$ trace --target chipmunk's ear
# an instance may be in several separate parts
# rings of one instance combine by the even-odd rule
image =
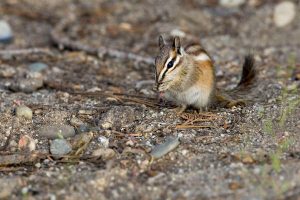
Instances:
[[[164,47],[165,43],[164,39],[161,34],[159,37],[159,48],[162,49]]]
[[[181,54],[180,48],[181,50],[180,38],[177,36],[176,36],[173,41],[173,45],[174,51],[175,49],[177,53]]]

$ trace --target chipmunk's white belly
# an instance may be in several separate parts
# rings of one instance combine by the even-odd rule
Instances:
[[[210,91],[205,88],[204,88],[197,86],[193,86],[183,92],[171,93],[166,92],[166,98],[172,101],[173,101],[179,105],[186,105],[193,106],[196,108],[202,108],[208,106],[210,99],[210,97],[211,91]]]

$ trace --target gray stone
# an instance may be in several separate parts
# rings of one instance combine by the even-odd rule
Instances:
[[[0,43],[7,43],[12,42],[10,41],[14,38],[13,37],[12,31],[10,26],[6,21],[2,20],[0,20]]]
[[[44,63],[40,62],[36,62],[31,64],[28,66],[28,67],[31,72],[40,72],[48,68],[48,65]]]
[[[50,150],[51,154],[57,157],[59,157],[67,154],[71,152],[72,150],[72,148],[69,142],[63,139],[56,139],[52,141],[50,145]]]
[[[32,110],[28,107],[24,105],[20,105],[22,106],[18,106],[16,109],[16,116],[20,118],[24,118],[30,120],[32,119],[33,114]]]
[[[165,155],[174,149],[180,144],[179,139],[178,137],[168,137],[165,142],[154,147],[150,154],[154,158],[159,158]]]
[[[274,22],[277,27],[283,27],[287,25],[292,22],[296,15],[296,7],[294,3],[290,1],[285,1],[276,5],[276,6],[274,10],[274,14],[273,18]]]
[[[102,147],[107,148],[109,145],[109,139],[104,136],[99,136],[97,139],[99,143],[100,143]]]
[[[39,131],[38,132],[41,137],[45,137],[49,139],[64,138],[73,137],[75,134],[75,130],[72,126],[66,125],[62,125],[56,124],[58,125],[48,125],[41,127]]]
[[[18,79],[15,83],[11,84],[9,88],[14,91],[17,92],[21,92],[30,93],[37,90],[38,89],[42,87],[43,87],[43,79],[39,78],[29,78],[27,79]]]

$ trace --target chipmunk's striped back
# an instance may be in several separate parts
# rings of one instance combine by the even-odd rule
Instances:
[[[207,52],[206,51],[201,45],[197,44],[191,44],[186,47],[185,48],[186,53],[190,55],[194,56],[195,60],[200,61],[211,61],[211,59]]]

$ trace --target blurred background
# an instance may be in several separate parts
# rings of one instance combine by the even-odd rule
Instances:
[[[143,1],[133,0],[127,1],[81,0],[54,0],[50,1],[42,0],[3,0],[0,4],[1,20],[0,39],[5,41],[5,37],[10,37],[6,29],[10,27],[15,41],[7,45],[1,44],[1,49],[6,49],[32,47],[43,47],[51,45],[50,32],[58,22],[73,15],[76,19],[66,26],[65,35],[72,39],[94,47],[105,46],[152,56],[156,52],[158,34],[163,34],[170,37],[177,35],[183,38],[183,41],[200,40],[214,56],[225,56],[229,60],[235,55],[239,55],[239,51],[246,51],[250,49],[260,50],[264,53],[273,53],[289,49],[289,54],[299,46],[299,5],[299,1],[261,0],[215,0],[155,1]]]
[[[200,41],[215,60],[218,74],[224,75],[234,69],[233,65],[239,65],[244,55],[249,52],[253,52],[262,65],[269,67],[280,64],[287,64],[288,60],[299,58],[300,32],[299,1],[261,0],[197,0],[151,1],[146,0],[142,1],[134,0],[129,1],[91,0],[87,1],[81,0],[2,0],[0,4],[1,21],[0,26],[0,46],[2,50],[38,47],[45,48],[53,48],[58,42],[53,42],[51,35],[63,21],[63,28],[59,27],[58,38],[66,38],[70,41],[76,42],[89,48],[97,48],[102,47],[119,50],[128,53],[133,53],[153,59],[158,51],[157,45],[158,35],[162,34],[167,38],[180,35],[183,44]],[[144,68],[143,78],[152,79],[152,71]],[[127,68],[120,69],[121,75]],[[230,62],[230,67],[226,68],[227,62]]]

